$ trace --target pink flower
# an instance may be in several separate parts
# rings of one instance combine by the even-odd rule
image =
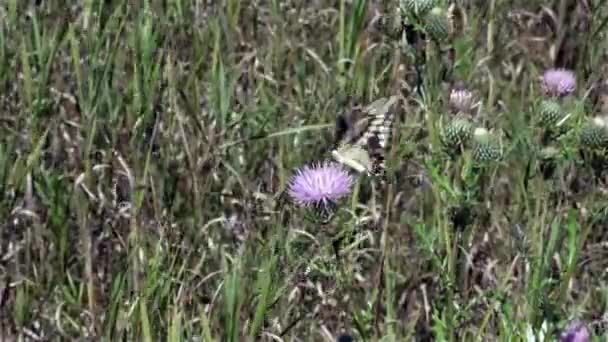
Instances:
[[[542,83],[542,87],[545,92],[546,93],[551,96],[564,96],[568,95],[572,93],[576,90],[576,76],[572,71],[564,69],[549,69],[543,74]]]
[[[560,338],[560,342],[590,342],[590,335],[588,330],[586,326],[582,322],[578,321],[573,321],[561,335]]]
[[[326,163],[309,166],[305,166],[301,169],[297,171],[296,175],[291,178],[289,185],[288,192],[290,196],[298,205],[305,206],[325,207],[334,203],[340,199],[349,195],[351,191],[354,180],[352,176],[339,164],[331,162],[324,162]]]
[[[463,112],[468,113],[471,109],[473,102],[473,95],[471,91],[467,89],[463,82],[460,81],[455,84],[450,93],[449,100],[449,105],[451,109],[455,112]]]

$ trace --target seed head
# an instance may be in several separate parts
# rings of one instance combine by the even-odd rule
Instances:
[[[330,162],[325,162],[321,164],[308,165],[297,171],[296,175],[292,177],[289,184],[288,193],[295,203],[301,206],[307,207],[311,206],[320,207],[326,207],[331,205],[340,199],[349,195],[351,191],[354,179],[341,164]]]
[[[573,321],[560,336],[560,342],[590,342],[590,335],[588,330],[586,326],[582,322],[578,321]]]
[[[542,83],[542,87],[546,94],[551,96],[555,96],[562,97],[568,95],[572,93],[576,90],[576,76],[572,71],[564,69],[549,69],[543,74]]]

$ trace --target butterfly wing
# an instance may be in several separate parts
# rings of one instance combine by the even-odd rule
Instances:
[[[384,173],[385,167],[385,154],[391,138],[391,134],[396,115],[396,105],[400,101],[396,95],[389,98],[377,100],[368,107],[367,111],[370,118],[370,122],[368,127],[361,139],[360,144],[365,144],[369,152],[372,163],[368,171],[373,175],[380,176]]]
[[[368,151],[359,146],[355,145],[345,145],[333,151],[332,150],[332,155],[335,160],[351,168],[360,173],[362,173],[370,169],[371,162],[370,155]]]
[[[345,138],[338,148],[332,151],[332,155],[337,161],[350,167],[361,173],[366,171],[370,174],[378,176],[385,172],[384,156],[389,139],[390,140],[392,127],[396,116],[394,105],[398,103],[399,99],[396,95],[391,97],[379,99],[375,101],[364,109],[365,117],[364,119],[351,126],[351,135],[345,134]],[[352,132],[355,128],[360,128],[359,132]]]

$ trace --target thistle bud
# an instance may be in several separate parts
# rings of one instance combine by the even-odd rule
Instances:
[[[459,149],[465,145],[470,140],[473,133],[473,127],[472,123],[468,120],[463,118],[457,118],[448,123],[448,125],[443,129],[442,136],[442,141],[446,148],[451,149]]]
[[[608,122],[605,117],[595,117],[587,123],[583,128],[581,132],[580,139],[582,144],[590,148],[608,148]]]
[[[411,13],[417,16],[421,16],[425,14],[435,6],[438,4],[438,0],[400,0],[399,6],[401,11],[405,14]]]
[[[434,7],[430,12],[425,15],[424,20],[424,25],[425,29],[429,35],[438,40],[442,40],[448,37],[450,25],[448,17],[446,11],[439,7]]]
[[[473,158],[477,161],[483,163],[500,159],[502,152],[500,147],[496,139],[486,128],[479,127],[474,130],[473,137]]]
[[[556,101],[552,99],[547,99],[540,102],[539,107],[540,121],[542,125],[548,128],[556,124],[563,117],[563,113],[560,104]]]

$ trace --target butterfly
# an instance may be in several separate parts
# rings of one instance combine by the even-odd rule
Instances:
[[[343,115],[338,116],[336,124],[336,145],[331,154],[336,161],[353,169],[359,173],[365,173],[372,176],[382,177],[385,173],[385,156],[387,145],[391,137],[392,127],[395,121],[397,108],[400,102],[398,96],[392,96],[388,98],[380,98],[361,110],[364,117],[358,120],[349,120]]]

